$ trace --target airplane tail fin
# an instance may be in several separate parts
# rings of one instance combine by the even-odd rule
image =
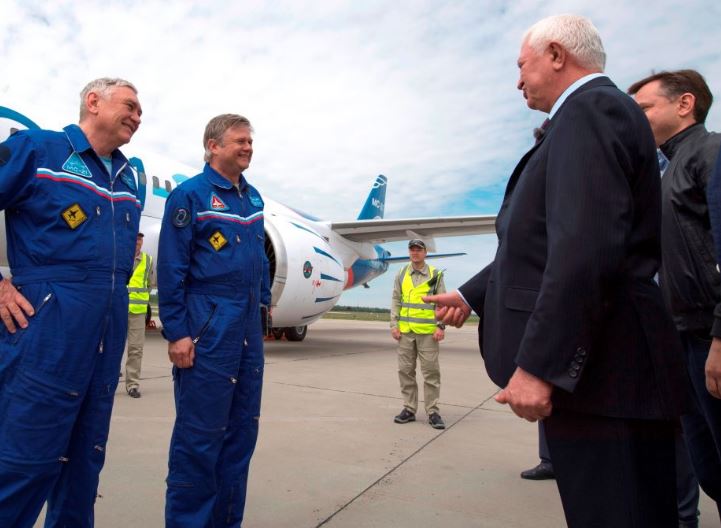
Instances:
[[[358,220],[382,219],[384,214],[384,208],[387,182],[387,178],[380,174],[376,179],[364,205],[358,217]]]

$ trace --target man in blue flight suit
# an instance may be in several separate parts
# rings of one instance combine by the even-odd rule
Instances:
[[[90,82],[81,93],[80,126],[70,125],[60,132],[37,130],[15,132],[0,148],[0,208],[5,210],[8,257],[12,278],[4,277],[0,282],[0,375],[0,527],[33,527],[45,500],[48,504],[45,527],[92,527],[99,474],[103,465],[113,401],[126,332],[128,299],[126,286],[132,269],[135,240],[139,225],[140,208],[134,174],[118,147],[129,142],[140,125],[141,108],[134,85],[124,80],[103,78]]]
[[[257,439],[264,359],[261,306],[270,304],[268,262],[264,250],[263,202],[257,190],[248,184],[242,173],[249,165],[252,155],[252,127],[246,117],[225,113],[214,118],[207,125],[203,139],[206,164],[202,173],[178,186],[168,197],[160,235],[158,266],[159,310],[170,358],[174,366],[176,420],[170,445],[166,503],[166,526],[187,528],[240,526],[243,517],[249,464]]]

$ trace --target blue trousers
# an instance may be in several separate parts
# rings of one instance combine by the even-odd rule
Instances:
[[[166,502],[166,528],[203,528],[238,527],[242,524],[250,459],[254,451],[258,433],[264,361],[259,305],[250,298],[240,299],[190,293],[187,297],[193,335],[198,336],[193,367],[184,369],[174,368],[176,419],[170,446]]]
[[[715,501],[718,509],[721,505],[721,400],[715,398],[708,393],[705,384],[705,364],[712,341],[690,332],[681,332],[681,338],[686,352],[687,368],[692,388],[693,398],[695,402],[695,411],[681,417],[683,431],[692,465],[700,486],[709,497]]]
[[[109,273],[103,280],[89,279],[84,282],[35,282],[21,286],[21,291],[35,307],[35,315],[30,319],[28,328],[10,334],[3,328],[0,337],[0,526],[23,528],[33,526],[45,501],[48,505],[45,526],[49,528],[70,526],[83,528],[93,526],[95,501],[100,471],[103,467],[111,413],[127,325],[127,292],[123,285],[112,293]]]

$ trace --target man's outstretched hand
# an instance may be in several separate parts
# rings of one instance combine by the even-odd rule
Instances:
[[[471,309],[465,302],[457,291],[435,295],[431,295],[422,297],[423,301],[427,303],[432,303],[436,305],[435,312],[435,316],[437,320],[451,326],[460,328],[471,314]]]

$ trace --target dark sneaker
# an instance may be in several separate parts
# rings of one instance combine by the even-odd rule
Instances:
[[[403,424],[415,421],[415,414],[409,411],[408,409],[404,408],[401,413],[394,417],[394,423]]]
[[[439,414],[437,413],[432,413],[428,418],[428,423],[435,429],[445,429],[445,424],[443,420]]]
[[[551,463],[542,461],[535,467],[521,472],[521,478],[528,480],[543,480],[554,479],[555,477],[552,464]]]
[[[133,398],[137,398],[136,399],[141,397],[141,394],[138,388],[134,387],[128,390],[128,395]]]

